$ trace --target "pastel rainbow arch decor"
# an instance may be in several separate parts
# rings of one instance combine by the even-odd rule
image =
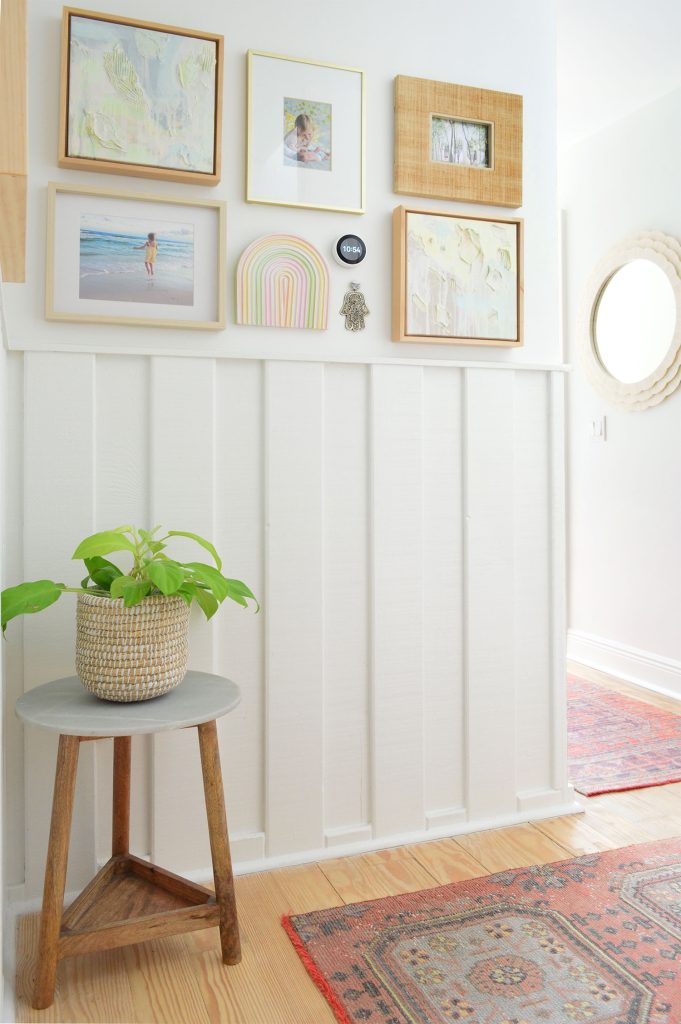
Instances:
[[[236,320],[237,324],[320,329],[327,329],[329,292],[329,272],[325,260],[316,248],[298,236],[274,234],[256,240],[247,247],[240,258],[237,269],[237,307]]]

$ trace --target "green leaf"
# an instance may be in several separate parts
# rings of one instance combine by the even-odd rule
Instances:
[[[186,568],[190,569],[194,577],[204,584],[214,595],[220,604],[228,595],[228,582],[224,576],[216,569],[204,563],[192,562],[183,564]]]
[[[260,611],[260,605],[254,594],[246,584],[239,580],[231,579],[227,579],[229,588],[227,596],[246,607],[248,602],[242,599],[247,598],[253,600],[256,606],[256,612]],[[238,600],[239,597],[243,600]]]
[[[177,590],[177,596],[180,596],[188,606],[191,606],[192,602],[195,598],[196,594],[196,586],[190,582],[186,582]]]
[[[149,593],[151,589],[151,582],[146,579],[134,579],[130,577],[121,575],[112,582],[110,592],[112,598],[116,598],[123,597],[125,607],[131,607],[141,602]]]
[[[103,558],[98,556],[84,559],[89,575],[86,579],[90,578],[100,588],[109,591],[113,581],[123,575],[122,571],[113,563]],[[87,585],[87,581],[85,584],[81,583],[81,585]]]
[[[73,559],[81,559],[85,560],[97,556],[102,556],[117,551],[128,551],[134,554],[136,549],[132,541],[116,530],[97,533],[87,538],[80,543],[72,556]]]
[[[195,533],[184,531],[168,531],[168,537],[177,536],[185,537],[193,540],[210,553],[214,560],[218,571],[222,569],[222,562],[213,544]]]
[[[48,580],[41,580],[33,582],[25,582],[17,586],[5,589],[1,595],[1,621],[3,633],[8,622],[19,615],[36,613],[48,607],[59,599],[65,585]]]
[[[204,613],[207,620],[210,619],[218,609],[219,605],[217,600],[211,592],[200,587],[195,588],[194,598]]]
[[[165,559],[158,561],[151,561],[146,564],[145,570],[149,578],[164,595],[171,595],[177,592],[185,581],[186,575],[181,565],[169,559]]]

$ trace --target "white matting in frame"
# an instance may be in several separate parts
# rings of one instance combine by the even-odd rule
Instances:
[[[360,70],[255,51],[248,51],[248,122],[247,201],[360,213],[364,213],[365,173],[364,73]]]
[[[225,205],[218,201],[191,201],[161,198],[149,195],[49,183],[46,319],[206,329],[224,328],[224,265]]]

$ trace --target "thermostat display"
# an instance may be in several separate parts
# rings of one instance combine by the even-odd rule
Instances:
[[[363,240],[357,236],[349,234],[340,237],[336,243],[334,253],[338,262],[344,265],[354,266],[362,262],[366,255],[366,246]]]

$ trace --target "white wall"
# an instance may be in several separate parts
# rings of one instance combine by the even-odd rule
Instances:
[[[264,601],[261,617],[226,609],[212,627],[195,623],[191,665],[232,675],[243,686],[243,705],[220,726],[236,860],[297,859],[351,843],[386,845],[402,836],[457,830],[554,811],[569,802],[565,771],[562,695],[562,373],[543,369],[558,361],[553,5],[537,0],[511,5],[492,0],[478,6],[396,2],[320,5],[305,1],[243,5],[236,20],[204,1],[191,6],[190,25],[224,32],[226,39],[224,182],[214,191],[59,171],[55,166],[57,81],[60,2],[33,0],[30,11],[31,127],[29,283],[9,291],[11,343],[34,351],[11,354],[9,398],[14,441],[9,472],[13,498],[7,582],[42,575],[77,578],[67,556],[83,533],[120,521],[161,522],[214,536],[230,572],[250,582]],[[51,179],[188,195],[215,195],[228,201],[228,297],[235,263],[245,244],[269,230],[299,232],[325,252],[342,231],[360,230],[370,254],[360,275],[371,311],[366,332],[350,337],[334,313],[327,333],[236,328],[214,335],[46,323],[42,318],[46,182]],[[392,79],[399,72],[523,93],[525,98],[526,348],[517,352],[393,345],[389,340],[390,213],[402,199],[392,193]],[[245,51],[249,46],[368,69],[368,213],[362,218],[243,203]],[[208,860],[194,738],[183,733],[136,744],[134,835],[137,848],[173,868],[204,872]],[[11,880],[35,895],[42,877],[54,742],[15,725],[10,740]],[[11,632],[8,697],[73,669],[73,609],[66,600]],[[83,751],[69,885],[79,884],[107,852],[110,755],[103,744]],[[163,5],[113,4],[106,9],[185,25],[185,5],[173,0]],[[332,309],[338,308],[351,273],[333,266]]]
[[[678,624],[678,609],[681,604],[681,531],[681,473],[677,462],[681,435],[681,392],[677,392],[662,404],[642,412],[623,412],[607,405],[588,384],[577,364],[569,382],[569,598],[570,654],[631,678],[681,693],[681,635]],[[677,169],[681,160],[681,92],[674,92],[561,154],[561,201],[566,211],[565,254],[569,359],[576,360],[576,327],[584,287],[594,265],[611,246],[631,233],[651,227],[681,238],[681,219]],[[607,441],[603,444],[590,440],[590,419],[607,415]]]

